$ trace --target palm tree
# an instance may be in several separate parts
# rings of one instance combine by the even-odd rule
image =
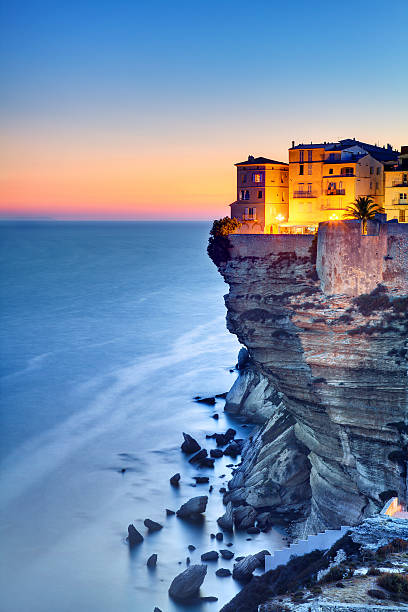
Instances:
[[[377,213],[383,213],[384,209],[373,201],[369,196],[358,196],[350,206],[346,207],[344,216],[345,218],[358,219],[362,221],[362,228],[363,234],[366,234],[367,226],[367,221],[374,218]]]

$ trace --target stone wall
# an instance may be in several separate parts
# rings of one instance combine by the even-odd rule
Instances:
[[[231,251],[231,258],[248,257],[258,257],[262,258],[271,255],[277,255],[281,253],[293,252],[299,257],[310,255],[309,250],[313,241],[313,236],[309,235],[269,234],[253,235],[255,234],[231,234],[229,238],[232,246]]]

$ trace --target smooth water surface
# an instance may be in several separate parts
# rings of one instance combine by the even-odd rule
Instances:
[[[201,553],[226,546],[209,538],[217,530],[216,519],[224,510],[218,489],[230,478],[229,458],[217,460],[215,470],[204,470],[215,490],[209,495],[208,485],[191,486],[198,470],[189,465],[179,448],[184,430],[190,432],[210,449],[214,441],[205,441],[205,434],[234,426],[241,438],[250,431],[223,414],[223,400],[213,408],[194,402],[191,398],[228,391],[236,375],[231,372],[239,347],[235,338],[226,331],[223,296],[228,289],[206,254],[208,223],[8,223],[0,224],[1,250],[1,475],[1,564],[0,609],[5,612],[73,612],[152,612],[155,605],[167,612],[185,609],[169,600],[167,591],[173,577],[185,568],[188,543],[197,547],[190,560],[199,563]],[[215,578],[216,567],[231,567],[233,562],[210,563],[201,594],[219,596],[219,602],[196,604],[188,610],[216,611],[241,588],[230,578]],[[190,525],[174,517],[166,518],[165,508],[176,510],[186,499],[199,494],[208,494],[210,498],[203,525]],[[281,547],[282,535],[277,531],[257,536],[236,535],[231,538],[236,555]],[[143,544],[131,554],[124,539],[131,521],[146,536]],[[163,523],[164,529],[148,536],[142,521],[148,517]],[[168,478],[178,470],[183,476],[180,489],[171,488]],[[158,554],[157,569],[149,572],[145,561],[154,552]],[[214,411],[221,413],[218,423],[210,417]]]

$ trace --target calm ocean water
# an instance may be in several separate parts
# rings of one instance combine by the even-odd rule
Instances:
[[[173,577],[184,569],[190,542],[197,547],[190,560],[200,563],[200,553],[223,547],[209,538],[223,509],[218,489],[230,475],[226,459],[218,460],[215,471],[205,470],[214,486],[203,526],[193,527],[165,514],[165,508],[177,509],[187,498],[208,492],[206,484],[192,488],[194,470],[180,453],[181,431],[188,431],[205,444],[205,434],[233,426],[244,436],[249,432],[224,414],[222,399],[215,408],[221,415],[218,423],[210,418],[213,408],[192,402],[194,395],[212,395],[228,390],[236,375],[230,372],[239,348],[237,340],[226,331],[223,295],[228,289],[205,253],[209,223],[14,223],[1,223],[1,447],[0,451],[1,531],[0,611],[5,612],[131,612],[152,612],[155,605],[167,612],[185,609],[168,600],[167,590]],[[193,610],[215,612],[240,589],[231,578],[216,579],[216,567],[232,567],[232,561],[210,564],[201,594],[219,596],[219,602],[196,605]],[[231,537],[236,555],[279,547],[282,536],[276,531],[246,540],[246,534]],[[124,540],[130,521],[145,535],[143,521],[147,516],[164,524],[162,531],[145,537],[144,543],[131,555]],[[167,479],[178,470],[182,475],[182,487],[172,490]],[[154,552],[158,554],[158,565],[153,573],[146,568],[146,559]]]

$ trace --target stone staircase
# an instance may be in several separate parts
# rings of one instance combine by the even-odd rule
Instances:
[[[295,557],[303,555],[311,552],[314,550],[324,550],[328,549],[347,532],[351,528],[348,526],[343,526],[338,529],[329,529],[317,534],[308,536],[307,538],[298,540],[292,543],[286,548],[274,551],[272,555],[265,556],[265,572],[274,569],[280,565],[285,564],[294,556]]]

